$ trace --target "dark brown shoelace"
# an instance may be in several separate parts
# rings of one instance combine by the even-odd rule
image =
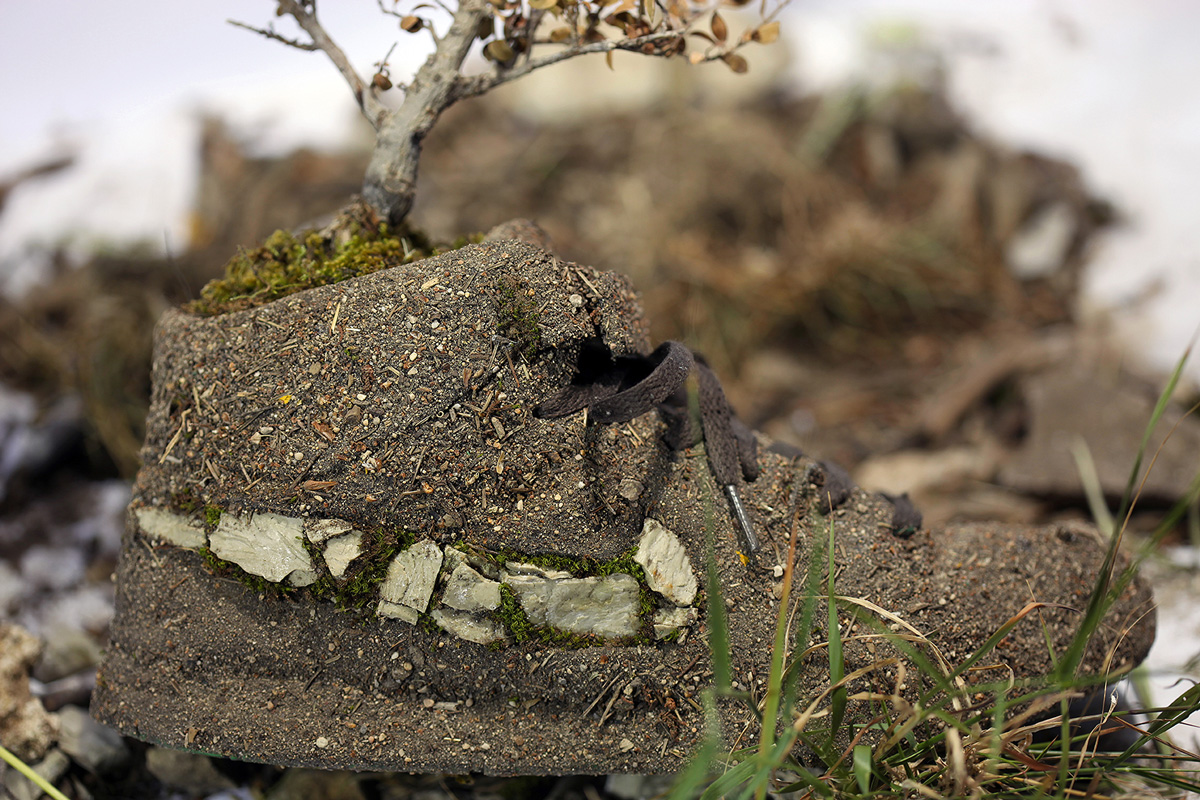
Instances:
[[[727,496],[733,516],[752,554],[760,546],[737,489],[742,479],[753,482],[759,475],[756,436],[733,414],[718,378],[703,358],[679,342],[667,341],[647,356],[615,356],[600,342],[586,342],[581,350],[577,374],[569,385],[534,409],[534,416],[553,420],[587,408],[590,418],[603,425],[624,423],[657,408],[668,424],[666,442],[673,450],[685,450],[703,439],[711,472]],[[847,473],[838,466],[820,461],[824,474],[822,509],[825,514],[844,503],[855,486]],[[910,534],[921,526],[921,516],[905,495],[897,497],[883,495],[893,506],[893,531],[899,535]],[[692,415],[686,384],[691,373],[696,372],[698,415]],[[792,457],[803,455],[797,448],[777,444],[770,449]]]

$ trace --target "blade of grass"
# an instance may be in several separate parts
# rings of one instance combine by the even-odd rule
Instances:
[[[763,717],[761,723],[759,754],[760,764],[766,766],[776,738],[777,715],[781,701],[781,691],[784,674],[784,659],[787,643],[788,612],[796,552],[798,515],[793,517],[789,539],[787,562],[784,568],[779,610],[777,616],[775,637],[773,645]],[[756,797],[762,800],[768,787],[763,782],[756,790]]]
[[[1121,527],[1111,533],[1104,560],[1077,632],[1065,650],[1054,674],[1062,682],[1074,676],[1083,658],[1089,641],[1113,601],[1109,590],[1122,535],[1132,509],[1142,463],[1153,432],[1162,417],[1182,375],[1184,367],[1190,356],[1191,350],[1190,345],[1176,365],[1164,389],[1160,395],[1143,434],[1116,518],[1121,520]],[[1127,579],[1132,580],[1132,573]]]
[[[837,686],[843,679],[845,670],[839,624],[835,590],[835,578],[836,572],[833,522],[830,518],[828,529],[827,576],[826,596],[828,615],[828,651],[831,685]],[[841,686],[833,692],[831,699],[831,731],[837,731],[841,726],[845,714],[847,689]]]
[[[870,745],[860,744],[853,748],[853,762],[852,767],[856,782],[861,792],[865,795],[871,794],[871,780],[873,768],[872,751]]]
[[[54,800],[69,800],[66,796],[39,774],[27,765],[12,752],[0,745],[0,758],[19,773],[33,783],[42,792]]]
[[[799,621],[794,635],[793,658],[785,673],[784,684],[789,690],[783,718],[790,718],[795,704],[795,692],[798,681],[797,673],[804,663],[804,657],[810,650],[809,641],[812,637],[817,605],[820,595],[818,591],[823,571],[823,539],[813,536],[813,549],[809,557]]]
[[[1082,437],[1076,437],[1071,446],[1071,450],[1091,514],[1097,526],[1107,539],[1115,534],[1115,521],[1107,506],[1098,474],[1090,450]]]
[[[1158,739],[1170,730],[1183,722],[1200,708],[1200,684],[1195,684],[1185,691],[1167,706],[1163,708],[1155,719],[1147,725],[1143,734],[1124,751],[1112,760],[1112,765],[1121,765],[1134,755],[1148,739]]]
[[[714,522],[713,517],[712,498],[706,498],[705,518],[706,564],[706,586],[709,641],[715,687],[718,693],[728,692],[732,684],[731,651],[727,617],[716,560],[713,532]]]
[[[707,780],[720,745],[720,726],[717,707],[712,690],[707,688],[702,694],[705,723],[705,733],[700,746],[690,759],[686,768],[680,773],[670,794],[668,800],[692,800],[696,797],[698,788]]]
[[[1192,345],[1189,345],[1175,366],[1165,388],[1158,399],[1142,438],[1122,499],[1117,516],[1124,523],[1131,508],[1142,462],[1154,429],[1165,412],[1166,408],[1178,385],[1192,350]]]

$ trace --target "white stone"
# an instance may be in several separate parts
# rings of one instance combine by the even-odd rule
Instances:
[[[442,602],[449,607],[463,611],[471,612],[493,610],[500,607],[500,583],[484,577],[466,563],[462,563],[455,567],[451,574],[442,597]]]
[[[380,589],[381,598],[377,611],[378,615],[399,618],[411,624],[416,622],[419,613],[427,609],[443,559],[442,549],[426,538],[396,555],[390,564],[386,578]]]
[[[451,573],[461,564],[468,564],[468,557],[466,553],[452,546],[448,546],[444,548],[444,559],[443,568]]]
[[[309,554],[302,543],[303,520],[270,513],[262,513],[240,516],[227,512],[222,515],[216,531],[210,536],[210,548],[218,558],[235,563],[247,572],[274,582],[281,582],[286,578],[294,586],[306,586],[314,582],[317,578]]]
[[[144,532],[158,540],[181,547],[197,549],[206,545],[206,536],[203,524],[196,520],[156,508],[145,507],[136,509],[135,514],[139,525]]]
[[[327,540],[323,553],[325,563],[332,577],[340,578],[344,575],[349,564],[361,553],[363,533],[355,530],[348,533]]]
[[[511,587],[527,616],[535,624],[575,633],[597,635],[607,639],[636,635],[638,627],[639,584],[632,576],[620,572],[601,578],[549,578],[527,573],[509,573],[502,580]]]
[[[530,575],[552,580],[560,580],[574,577],[569,572],[540,567],[535,565],[522,562],[507,562],[504,567],[505,572],[512,574]]]
[[[448,577],[461,564],[466,564],[477,572],[490,579],[498,581],[501,576],[501,568],[492,561],[472,553],[467,553],[448,545],[444,550],[445,556],[443,567],[443,576]]]
[[[505,639],[505,631],[502,625],[494,620],[478,616],[468,612],[439,607],[430,612],[435,622],[448,632],[469,641],[485,645]]]
[[[698,611],[694,608],[688,608],[676,607],[660,609],[654,615],[653,624],[655,637],[661,639],[679,629],[692,625],[698,619]]]
[[[692,566],[682,542],[658,521],[648,517],[644,523],[642,535],[634,559],[644,569],[648,587],[678,606],[688,606],[694,601],[699,588]]]
[[[354,526],[345,520],[337,519],[323,519],[311,518],[304,521],[305,535],[310,542],[318,544],[354,531]]]
[[[1048,277],[1058,271],[1064,264],[1075,236],[1077,225],[1074,212],[1070,205],[1064,202],[1058,202],[1044,208],[1031,217],[1009,241],[1005,254],[1009,268],[1017,278],[1025,280]]]
[[[419,613],[414,609],[408,606],[383,600],[380,600],[376,610],[378,616],[401,620],[411,625],[415,625],[419,619]]]

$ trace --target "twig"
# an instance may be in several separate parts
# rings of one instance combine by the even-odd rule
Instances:
[[[377,130],[383,118],[389,111],[374,95],[368,85],[354,69],[346,55],[327,33],[316,18],[315,5],[310,8],[297,0],[278,0],[277,13],[285,13],[293,17],[301,28],[311,37],[313,48],[324,52],[341,73],[349,85],[363,114]]]
[[[227,23],[282,43],[288,46],[304,51],[315,51],[319,49],[317,45],[311,42],[305,43],[298,40],[286,37],[278,33],[271,28],[261,28],[254,26],[232,19],[226,19]]]
[[[455,99],[463,99],[481,95],[500,85],[525,76],[533,71],[574,57],[595,53],[605,53],[617,50],[639,51],[643,45],[660,41],[678,39],[685,34],[681,31],[673,31],[647,34],[639,37],[609,40],[578,46],[568,47],[560,51],[541,58],[529,60],[508,71],[470,76],[460,76],[456,82]]]

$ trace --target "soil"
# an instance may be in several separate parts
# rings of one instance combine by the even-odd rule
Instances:
[[[205,319],[171,313],[159,327],[149,429],[133,505],[216,505],[226,513],[263,511],[345,519],[360,529],[402,530],[446,544],[573,558],[608,559],[635,546],[645,516],[653,516],[678,535],[698,568],[711,535],[729,621],[734,677],[753,695],[763,691],[777,614],[775,565],[784,563],[793,519],[799,536],[797,569],[804,575],[832,534],[838,593],[896,613],[897,619],[850,610],[847,672],[874,663],[889,650],[867,633],[900,620],[925,636],[937,659],[956,664],[1030,602],[1047,603],[1014,629],[996,652],[1011,675],[1029,679],[1047,672],[1072,635],[1103,556],[1103,543],[1085,530],[984,525],[921,530],[907,539],[891,531],[891,504],[859,490],[827,519],[814,511],[822,474],[813,461],[760,450],[760,478],[744,488],[745,502],[765,547],[746,558],[700,446],[676,455],[667,451],[656,414],[607,428],[587,423],[582,412],[560,420],[538,420],[530,410],[570,381],[580,346],[590,338],[623,355],[646,349],[640,309],[625,280],[564,262],[524,242],[502,240],[298,294],[255,309]],[[156,546],[139,532],[131,514],[118,575],[117,618],[91,710],[123,733],[174,747],[287,766],[526,775],[606,772],[665,773],[680,769],[703,727],[698,692],[712,683],[707,637],[570,650],[535,643],[492,650],[419,626],[344,612],[303,592],[279,601],[209,574],[200,555]],[[1124,593],[1085,661],[1084,672],[1129,668],[1145,657],[1155,631],[1148,591],[1137,581]],[[498,333],[512,314],[513,290],[538,298],[535,352]],[[757,738],[754,721],[744,705],[723,708],[728,736]],[[819,653],[801,671],[801,696],[817,696],[830,674]],[[863,688],[901,681],[894,666],[863,681]],[[632,499],[617,492],[619,482],[634,477],[644,489]],[[912,680],[889,689],[911,697],[930,688]],[[813,625],[812,642],[824,641],[823,624]],[[397,676],[397,662],[423,665]]]

